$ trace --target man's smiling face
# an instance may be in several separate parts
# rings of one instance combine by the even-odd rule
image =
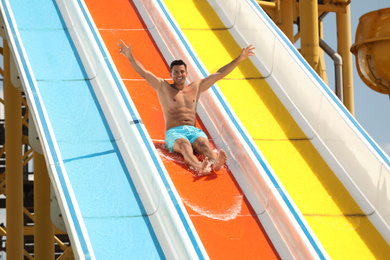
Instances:
[[[187,77],[187,73],[186,69],[184,65],[174,65],[172,68],[171,75],[174,84],[181,85],[185,84],[186,79]]]

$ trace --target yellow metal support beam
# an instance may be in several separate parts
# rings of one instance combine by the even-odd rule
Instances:
[[[318,5],[317,0],[300,0],[300,10],[301,44],[301,53],[302,55],[314,70],[318,71],[317,70],[319,62],[319,40],[318,17]]]
[[[326,70],[326,66],[325,61],[324,52],[322,48],[319,48],[319,66],[317,71],[319,75],[324,81],[327,85],[328,83],[328,82]],[[322,41],[323,38],[323,21],[321,20],[319,20],[319,36]]]
[[[68,250],[69,247],[62,242],[56,235],[54,238],[55,241],[61,249],[61,250],[65,251]],[[56,230],[60,233],[62,233],[62,231],[58,230]]]
[[[6,236],[7,234],[6,230],[4,228],[0,227],[0,236]]]
[[[61,256],[56,259],[58,260],[71,260],[75,259],[73,253],[72,247],[71,246],[67,248]]]
[[[21,108],[22,100],[21,92],[12,86],[10,75],[10,61],[11,57],[8,44],[6,40],[3,41],[4,61],[4,89],[5,111],[5,121],[6,126],[5,130],[6,160],[6,203],[7,251],[7,259],[23,259],[24,255],[23,218],[23,189],[22,154],[22,112]]]
[[[323,12],[330,12],[341,13],[345,13],[346,11],[346,6],[344,5],[325,4],[318,4],[318,11]],[[297,2],[297,7],[300,8],[300,4],[298,3]]]
[[[351,42],[351,24],[350,9],[350,5],[346,5],[346,13],[336,13],[337,32],[338,44],[338,48],[337,52],[341,55],[343,62],[343,100],[344,104],[349,111],[354,115],[354,102],[353,79],[352,52],[350,52]]]
[[[30,260],[34,260],[34,259],[24,248],[24,256],[26,257]]]
[[[49,259],[53,258],[54,254],[54,226],[51,221],[50,214],[50,181],[47,170],[45,162],[44,156],[34,151],[34,210],[35,214],[34,229],[35,234],[34,239],[35,246],[34,250],[35,254],[35,259],[38,260],[43,259],[41,260]]]
[[[345,13],[346,11],[346,5],[344,4],[318,4],[318,11],[325,12]],[[273,10],[277,9],[277,5],[276,2],[273,2],[263,1],[260,0],[256,2],[265,10]],[[299,11],[300,5],[300,4],[298,1],[295,6]],[[283,1],[285,0],[280,0]]]
[[[274,9],[276,8],[276,4],[275,2],[271,2],[258,0],[257,3],[264,9]]]
[[[280,28],[289,39],[293,44],[294,42],[294,31],[293,27],[294,23],[294,4],[295,0],[281,0],[281,23],[279,26]]]

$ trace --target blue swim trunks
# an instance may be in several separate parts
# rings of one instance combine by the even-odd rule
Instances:
[[[183,125],[185,126],[181,126],[170,128],[165,134],[165,142],[166,146],[169,150],[171,152],[173,151],[173,147],[176,140],[180,138],[184,138],[188,140],[191,144],[199,137],[203,137],[208,138],[207,136],[202,130],[190,125]]]

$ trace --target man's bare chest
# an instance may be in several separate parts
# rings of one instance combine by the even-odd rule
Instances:
[[[187,86],[186,85],[184,89],[178,89],[171,85],[170,85],[159,95],[160,100],[168,106],[171,107],[185,107],[192,108],[196,107],[196,105],[198,98],[198,92],[196,87],[191,86]]]
[[[172,93],[174,94],[170,97],[171,99],[171,103],[172,101],[174,105],[175,104],[179,106],[191,106],[195,105],[196,101],[196,93],[195,93],[192,91],[177,91],[176,93]]]

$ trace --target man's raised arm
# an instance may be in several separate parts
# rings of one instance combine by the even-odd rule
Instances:
[[[248,47],[242,49],[242,50],[239,56],[226,65],[221,68],[215,73],[211,74],[207,77],[202,80],[200,84],[201,92],[205,91],[209,88],[217,81],[223,78],[229,74],[236,67],[243,61],[250,56],[254,56],[254,52],[252,51],[256,48],[251,46],[253,45],[249,45]]]
[[[145,69],[143,65],[133,56],[131,49],[131,45],[127,46],[126,45],[122,40],[119,41],[122,42],[117,44],[120,48],[119,50],[121,54],[122,54],[126,57],[127,57],[130,62],[131,65],[136,72],[149,83],[150,86],[157,91],[162,85],[163,79],[157,77],[151,72]]]

